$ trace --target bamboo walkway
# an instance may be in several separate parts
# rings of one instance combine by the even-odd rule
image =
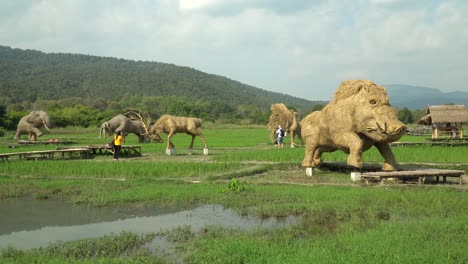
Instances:
[[[92,146],[62,147],[55,150],[33,151],[8,153],[0,154],[0,159],[3,161],[7,161],[11,158],[16,158],[20,160],[33,160],[56,159],[72,159],[76,158],[85,159],[89,159],[96,155],[112,155],[112,148],[106,145],[94,145]],[[137,145],[127,145],[122,147],[121,156],[141,156],[141,146]]]

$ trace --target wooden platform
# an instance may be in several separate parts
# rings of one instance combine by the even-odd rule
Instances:
[[[420,168],[413,170],[391,171],[386,171],[366,172],[361,174],[361,176],[366,182],[366,184],[369,184],[369,181],[377,181],[382,183],[387,179],[396,179],[401,180],[405,182],[409,179],[417,179],[419,185],[425,183],[427,178],[431,177],[435,177],[438,184],[439,182],[439,178],[443,176],[443,182],[446,183],[446,177],[459,177],[459,184],[463,184],[462,177],[464,174],[464,170],[452,170],[432,169]]]
[[[8,153],[0,154],[0,159],[3,161],[7,161],[11,158],[17,158],[20,160],[32,160],[55,159],[74,159],[72,158],[88,159],[96,155],[103,155],[101,154],[112,155],[112,148],[107,145],[95,145],[93,146],[60,147],[55,150],[36,151],[20,152]],[[141,146],[137,145],[133,146],[131,145],[122,146],[121,156],[141,156]]]
[[[19,139],[18,144],[25,145],[43,145],[54,144],[61,145],[59,144],[67,145],[75,143],[71,141],[64,141],[57,139],[49,139],[51,140],[41,141],[36,141],[20,140]]]
[[[463,184],[462,176],[466,173],[462,170],[455,170],[426,168],[405,166],[399,166],[400,170],[398,171],[381,171],[382,164],[364,163],[362,169],[360,170],[361,174],[361,178],[365,180],[368,185],[370,181],[373,181],[382,183],[386,180],[391,179],[396,179],[405,182],[408,180],[417,180],[419,184],[427,183],[426,179],[431,177],[435,178],[437,183],[440,182],[440,177],[443,177],[443,182],[446,182],[447,177],[455,177],[459,178],[459,184]],[[346,162],[323,162],[321,167],[333,170],[349,171],[354,169],[349,167]]]
[[[72,159],[73,158],[90,158],[92,152],[87,148],[69,148],[71,149],[59,150],[33,151],[25,152],[20,152],[0,154],[0,159],[3,161],[7,161],[12,157],[16,157],[21,160],[30,160],[51,159],[55,159],[59,158],[63,159],[68,158]]]
[[[321,167],[333,170],[351,170],[354,168],[349,167],[346,162],[334,162],[324,161],[326,162],[321,162],[323,163],[319,166]],[[382,164],[370,163],[364,163],[362,168],[361,171],[380,171],[382,166]]]
[[[442,140],[440,141],[428,141],[408,142],[393,142],[389,144],[392,146],[397,146],[395,147],[402,146],[420,145],[439,146],[468,146],[468,141],[455,141],[449,140],[451,141],[446,140]]]
[[[16,148],[28,146],[33,145],[70,145],[76,143],[72,141],[53,140],[41,141],[34,141],[20,140],[16,143],[8,145],[8,148]]]
[[[132,156],[141,156],[141,146],[139,145],[123,145],[121,149],[120,155],[129,157]],[[110,154],[114,153],[111,147],[107,145],[91,145],[86,147],[90,150],[91,150],[92,154],[97,155]],[[65,148],[60,148],[63,149]]]

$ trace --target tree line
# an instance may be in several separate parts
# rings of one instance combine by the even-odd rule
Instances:
[[[261,125],[267,125],[271,113],[269,107],[264,107],[248,104],[242,104],[235,107],[216,102],[210,102],[179,96],[145,96],[125,95],[119,101],[109,99],[88,97],[84,98],[78,97],[73,97],[55,100],[38,100],[34,102],[25,101],[7,106],[0,104],[0,129],[9,130],[15,130],[19,120],[33,110],[44,110],[49,114],[55,127],[77,126],[82,127],[98,127],[105,121],[116,115],[125,113],[128,108],[137,109],[150,115],[152,120],[156,120],[164,114],[201,118],[206,121],[218,124]],[[411,124],[415,122],[425,114],[425,109],[411,110],[405,107],[397,110],[399,119],[406,124]],[[315,104],[311,111],[321,110],[326,104]],[[299,112],[299,120],[309,113],[307,112]]]
[[[8,105],[0,105],[0,128],[8,130],[15,130],[19,120],[33,110],[42,110],[47,112],[51,118],[54,126],[59,127],[75,126],[84,127],[98,127],[105,121],[110,119],[117,114],[124,114],[128,108],[138,109],[149,114],[154,121],[164,114],[192,117],[199,117],[206,121],[214,123],[231,124],[264,124],[268,122],[269,114],[268,109],[253,105],[244,104],[234,107],[216,102],[209,102],[198,100],[191,100],[190,98],[177,96],[141,96],[126,95],[119,101],[101,98],[88,98],[73,97],[55,100],[38,100],[34,102],[25,101],[20,103]]]

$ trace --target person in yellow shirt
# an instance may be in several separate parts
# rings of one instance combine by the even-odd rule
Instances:
[[[117,131],[115,136],[114,139],[114,152],[113,156],[114,160],[118,160],[119,158],[119,154],[121,150],[121,147],[124,141],[125,141],[121,131]]]

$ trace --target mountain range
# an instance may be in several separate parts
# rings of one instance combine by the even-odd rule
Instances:
[[[443,92],[438,89],[434,88],[415,86],[400,84],[383,85],[387,90],[391,105],[398,108],[406,107],[409,109],[423,109],[430,105],[457,104],[468,105],[468,92],[461,91],[449,92]]]
[[[0,103],[20,103],[24,101],[48,100],[72,97],[87,97],[111,99],[117,100],[125,95],[140,96],[184,96],[192,100],[210,101],[235,107],[239,105],[255,105],[267,110],[272,103],[284,103],[295,108],[302,113],[310,112],[316,104],[326,104],[326,101],[312,101],[284,94],[268,91],[235,81],[222,76],[205,73],[192,68],[157,62],[138,61],[78,54],[54,53],[46,53],[35,50],[23,50],[0,45]],[[459,91],[446,93],[434,88],[422,87],[399,84],[384,85],[387,89],[391,104],[397,108],[422,109],[429,105],[448,104],[468,104],[468,92]]]
[[[13,103],[18,103],[22,101],[53,100],[71,97],[88,97],[118,100],[124,96],[172,96],[185,97],[189,100],[196,101],[214,102],[235,108],[240,105],[255,105],[265,110],[269,109],[271,104],[280,102],[304,112],[310,111],[315,104],[324,102],[307,100],[285,94],[268,91],[235,81],[222,76],[202,72],[192,68],[157,62],[138,61],[78,54],[46,53],[40,51],[16,49],[0,45],[0,101],[7,101]]]

